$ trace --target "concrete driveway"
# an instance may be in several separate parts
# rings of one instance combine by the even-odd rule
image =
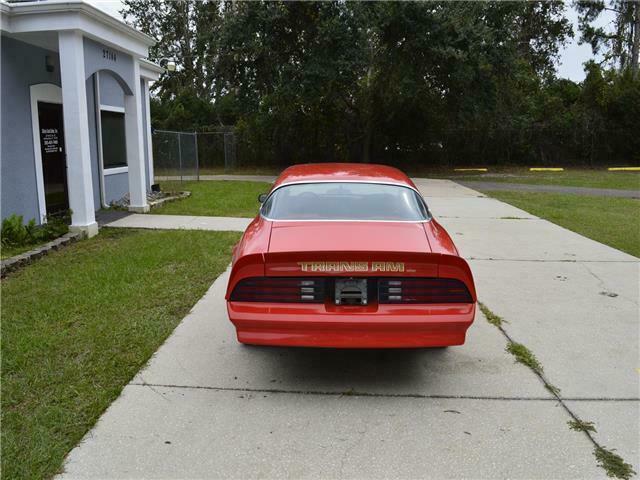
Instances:
[[[519,364],[505,351],[506,337],[479,314],[463,347],[410,351],[348,351],[244,347],[238,344],[226,316],[223,297],[228,274],[223,274],[74,451],[68,457],[63,478],[302,478],[606,478],[593,455],[593,445],[584,434],[568,429],[568,412],[529,369]],[[434,213],[446,226],[475,273],[480,300],[507,321],[505,332],[535,352],[550,382],[560,389],[563,402],[584,420],[596,423],[595,440],[619,454],[637,470],[640,416],[638,314],[639,260],[446,180],[416,180]]]

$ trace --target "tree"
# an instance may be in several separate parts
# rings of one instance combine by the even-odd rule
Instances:
[[[167,57],[177,60],[180,71],[164,75],[155,86],[157,100],[152,108],[153,124],[168,129],[205,130],[217,125],[233,125],[238,139],[238,158],[249,164],[288,163],[316,161],[371,161],[411,166],[417,164],[515,162],[539,163],[586,159],[599,160],[595,140],[611,126],[622,130],[631,128],[623,109],[634,111],[636,88],[631,76],[622,83],[611,70],[592,67],[583,85],[556,79],[555,65],[560,47],[572,33],[562,2],[275,2],[125,0],[125,18],[160,41],[151,54],[156,59]],[[606,135],[613,143],[607,154],[613,159],[638,143],[634,135]]]
[[[634,78],[638,78],[640,43],[640,2],[636,0],[603,0],[589,1],[581,0],[574,3],[579,13],[580,29],[582,33],[581,41],[590,44],[594,55],[604,49],[604,62],[614,65],[617,63],[621,71],[629,68]],[[604,12],[614,12],[613,28],[599,27],[592,25]]]
[[[157,40],[156,45],[150,49],[150,59],[158,61],[165,59],[176,61],[178,71],[162,75],[159,81],[154,84],[154,89],[163,99],[167,99],[185,90],[190,91],[194,95],[211,100],[214,86],[220,26],[222,21],[222,3],[216,0],[190,1],[124,0],[124,7],[121,13],[125,20]]]

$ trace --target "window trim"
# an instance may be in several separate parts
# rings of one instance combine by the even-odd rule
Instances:
[[[100,163],[102,170],[104,176],[124,173],[128,173],[128,161],[126,149],[126,120],[124,117],[126,114],[124,107],[120,107],[100,104],[98,113],[99,121],[99,126],[98,124],[100,147],[99,151],[100,153]],[[101,116],[102,111],[122,114],[125,122],[125,165],[112,166],[110,167],[105,165],[104,160],[102,125],[102,114]]]
[[[107,111],[116,113],[120,113],[124,114],[125,112],[125,108],[123,107],[109,105],[101,104],[99,106],[100,111]]]
[[[105,176],[118,174],[127,173],[128,173],[128,164],[127,166],[113,167],[109,167],[103,168],[103,172]]]
[[[273,222],[352,222],[387,223],[427,223],[431,221],[433,217],[422,195],[417,189],[410,185],[398,182],[377,181],[367,180],[305,180],[283,183],[271,190],[260,208],[259,215],[265,220]],[[274,193],[281,188],[292,185],[309,184],[317,184],[320,183],[355,183],[366,184],[389,185],[406,188],[416,193],[423,204],[427,213],[428,218],[420,220],[373,220],[351,219],[275,219],[268,217],[263,214],[263,208]]]

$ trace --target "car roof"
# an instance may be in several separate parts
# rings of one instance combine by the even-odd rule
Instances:
[[[415,189],[416,187],[406,174],[396,168],[384,165],[360,163],[311,163],[307,164],[300,164],[289,167],[280,174],[274,183],[273,188],[277,187],[284,184],[306,182],[337,181],[362,181],[371,182],[390,183],[408,186]]]

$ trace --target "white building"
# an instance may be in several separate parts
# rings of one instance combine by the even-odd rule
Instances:
[[[143,212],[148,210],[146,195],[153,181],[153,171],[149,109],[149,82],[157,79],[163,69],[145,59],[155,40],[96,8],[79,0],[50,0],[46,1],[0,3],[1,57],[0,85],[1,145],[1,218],[15,213],[42,222],[48,214],[71,209],[73,230],[85,231],[90,237],[98,232],[94,212],[129,193],[132,211]]]

